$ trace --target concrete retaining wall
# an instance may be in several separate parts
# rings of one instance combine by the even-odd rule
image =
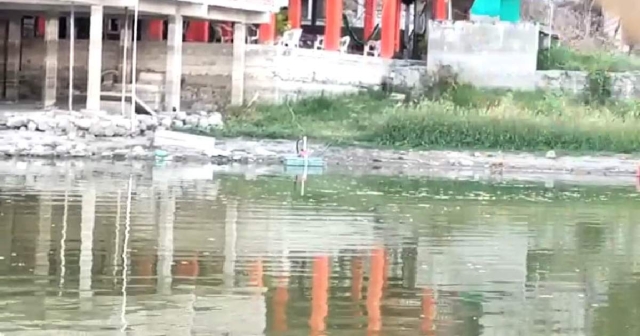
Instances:
[[[503,87],[527,89],[532,89],[536,72],[539,32],[539,27],[535,24],[523,22],[514,24],[505,22],[483,23],[465,21],[445,22],[430,21],[428,25],[428,40],[427,63],[430,70],[434,70],[440,66],[451,66],[461,79],[485,87]]]

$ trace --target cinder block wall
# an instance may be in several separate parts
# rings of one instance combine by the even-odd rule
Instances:
[[[539,28],[536,24],[524,22],[518,23],[498,22],[494,23],[461,21],[428,21],[428,39],[427,64],[429,69],[433,70],[442,65],[450,66],[459,74],[460,79],[484,87],[503,87],[529,89],[534,89],[539,37]]]

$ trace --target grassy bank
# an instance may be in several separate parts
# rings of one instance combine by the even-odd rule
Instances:
[[[615,53],[604,51],[594,51],[588,52],[575,50],[565,46],[555,46],[547,50],[538,52],[538,70],[545,70],[587,71],[587,72],[599,70],[615,72],[634,71],[640,71],[640,58],[619,53]]]
[[[463,85],[431,99],[423,99],[418,102],[404,103],[377,92],[338,97],[315,97],[280,105],[261,105],[229,112],[223,134],[216,134],[227,136],[246,136],[264,138],[297,138],[303,135],[330,143],[350,143],[357,142],[380,146],[411,148],[434,148],[524,150],[547,150],[551,149],[577,151],[638,152],[640,148],[640,105],[629,102],[619,102],[602,105],[587,105],[577,97],[568,97],[551,93],[490,91],[480,90]]]

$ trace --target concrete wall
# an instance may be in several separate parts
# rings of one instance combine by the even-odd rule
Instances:
[[[538,71],[536,74],[536,88],[543,90],[554,90],[577,94],[583,92],[584,88],[587,83],[588,72],[574,71],[548,70],[550,71]],[[621,99],[640,99],[640,72],[623,72],[621,73],[611,73],[612,94],[614,98]]]
[[[451,66],[459,75],[462,80],[481,86],[489,87],[532,88],[533,80],[536,70],[538,46],[539,28],[536,24],[528,23],[519,23],[515,24],[506,22],[482,23],[465,21],[445,22],[430,21],[428,25],[428,39],[427,62],[429,69],[433,70],[444,65]]]

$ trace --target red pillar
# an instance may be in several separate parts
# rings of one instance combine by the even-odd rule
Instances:
[[[312,299],[311,316],[309,322],[311,333],[312,336],[317,336],[324,335],[326,327],[325,319],[328,313],[328,299],[329,277],[329,257],[327,256],[314,257],[313,266],[312,291]]]
[[[289,0],[288,13],[288,17],[290,25],[292,29],[296,29],[301,27],[302,11],[302,7],[301,0]]]
[[[185,40],[188,42],[209,42],[209,21],[189,21],[188,29],[185,34]]]
[[[326,50],[336,51],[339,50],[342,26],[342,18],[343,0],[326,0],[325,7],[326,12],[325,21],[325,38],[324,45]]]
[[[446,20],[447,18],[447,4],[446,0],[433,0],[433,18],[436,20]]]
[[[381,29],[381,45],[380,56],[383,58],[390,59],[394,56],[395,42],[395,37],[396,35],[394,31],[395,27],[395,19],[397,8],[398,0],[383,0],[382,20]]]
[[[377,0],[365,0],[364,17],[364,39],[370,38],[374,28],[376,15]]]
[[[270,14],[270,21],[266,23],[260,24],[258,34],[260,44],[271,44],[275,41],[276,27],[276,14]]]
[[[382,326],[382,320],[380,303],[382,298],[383,287],[385,280],[385,250],[381,248],[373,250],[370,259],[370,273],[367,297],[368,334],[375,334],[381,330]]]
[[[159,19],[148,20],[147,38],[148,40],[153,41],[161,41],[163,40],[164,28],[164,21]]]
[[[401,25],[402,4],[401,0],[397,0],[396,8],[395,25],[395,33],[394,48],[395,52],[401,51],[400,50],[400,46],[401,36],[400,32],[401,30],[400,23]]]

